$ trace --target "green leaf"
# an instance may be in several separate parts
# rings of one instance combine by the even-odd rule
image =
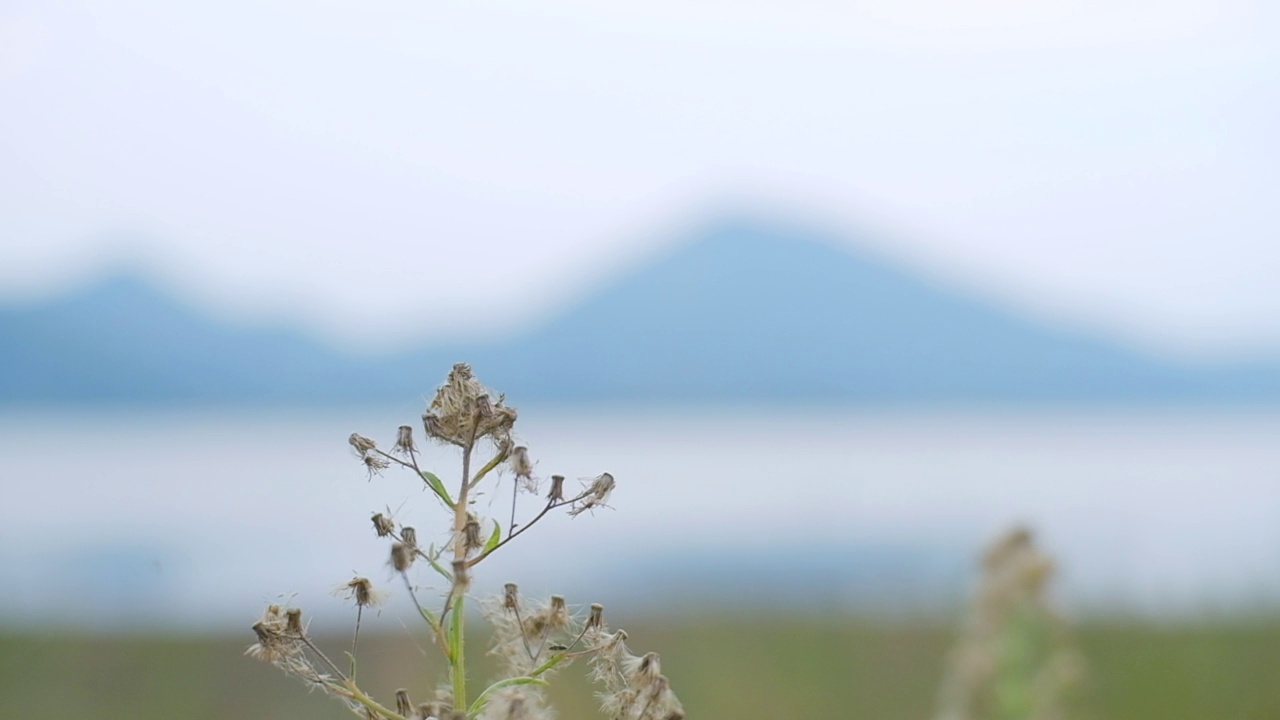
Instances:
[[[419,608],[420,612],[422,616],[433,628],[438,627],[439,624],[435,613],[428,609],[424,608]]]
[[[451,573],[439,563],[437,559],[439,554],[433,544],[425,555],[427,560],[431,567],[451,583],[453,579]]]
[[[495,521],[495,526],[491,535],[485,544],[482,552],[483,556],[488,554],[497,547],[501,540],[501,527],[499,522]]]
[[[565,652],[558,652],[541,665],[536,668],[529,673],[529,677],[536,677],[556,667],[557,665],[568,657]]]
[[[433,491],[448,507],[453,508],[455,504],[449,495],[441,479],[436,475],[428,471],[420,471],[424,480]]]
[[[486,706],[492,694],[507,687],[530,684],[535,684],[545,686],[549,685],[548,681],[532,677],[516,677],[497,681],[484,690],[471,706],[468,712],[468,716],[474,716],[480,713]]]

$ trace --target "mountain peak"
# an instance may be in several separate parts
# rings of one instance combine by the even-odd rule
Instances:
[[[395,399],[419,392],[454,361],[469,360],[489,383],[523,400],[694,403],[734,402],[805,403],[1111,402],[1203,399],[1273,401],[1280,396],[1280,373],[1273,368],[1197,369],[1181,367],[1022,316],[963,291],[938,285],[883,259],[796,224],[738,216],[706,224],[663,253],[626,270],[545,323],[519,336],[426,349],[379,360],[339,354],[292,333],[246,328],[205,317],[173,297],[142,273],[126,272],[105,276],[75,295],[33,307],[0,309],[0,342],[14,351],[0,357],[0,401],[187,400],[258,402]]]

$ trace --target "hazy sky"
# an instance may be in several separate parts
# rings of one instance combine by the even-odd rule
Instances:
[[[1280,13],[1270,3],[1229,0],[1040,1],[696,2],[692,0],[491,2],[28,2],[9,0],[0,14],[0,296],[48,293],[112,264],[143,264],[203,304],[234,314],[297,318],[330,335],[385,340],[395,333],[507,327],[567,299],[583,285],[672,240],[688,223],[728,207],[747,207],[850,233],[850,239],[1055,315],[1164,347],[1228,352],[1280,347]]]

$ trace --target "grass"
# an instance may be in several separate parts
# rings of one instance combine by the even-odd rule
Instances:
[[[631,636],[641,647],[662,647],[664,672],[679,680],[681,697],[691,717],[745,720],[788,718],[873,718],[877,720],[929,720],[945,654],[955,639],[949,629],[923,626],[885,626],[825,617],[746,616],[720,619],[694,618],[645,625],[632,623]],[[281,674],[262,672],[261,664],[241,655],[253,638],[248,630],[237,638],[80,637],[71,635],[0,634],[0,717],[81,718],[88,716],[154,720],[222,720],[354,717],[322,694],[303,692],[300,683]],[[1101,720],[1258,720],[1280,718],[1280,619],[1167,626],[1132,623],[1092,624],[1078,629],[1075,636],[1090,666],[1086,717]],[[404,637],[362,638],[362,677],[369,679],[370,690],[385,696],[400,685],[424,695],[431,681],[414,675],[423,665],[422,650]],[[572,667],[556,679],[551,696],[563,720],[599,718],[581,667]],[[334,638],[338,649],[347,639]]]

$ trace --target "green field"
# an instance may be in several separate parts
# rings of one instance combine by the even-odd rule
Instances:
[[[634,651],[660,650],[664,668],[692,718],[767,720],[798,718],[928,720],[951,633],[944,628],[865,624],[850,620],[794,619],[771,616],[705,621],[683,621],[630,627]],[[240,655],[253,638],[247,628],[243,638],[86,637],[66,635],[0,634],[0,718],[82,719],[88,717],[139,720],[323,719],[353,717],[332,700],[315,693],[275,669]],[[1080,717],[1101,720],[1274,720],[1280,717],[1280,620],[1191,625],[1095,624],[1077,629],[1076,638],[1090,665]],[[419,700],[435,682],[423,672],[436,655],[399,636],[362,640],[361,684],[387,698],[395,687],[408,687]],[[598,718],[580,667],[569,667],[552,692],[563,720]]]

